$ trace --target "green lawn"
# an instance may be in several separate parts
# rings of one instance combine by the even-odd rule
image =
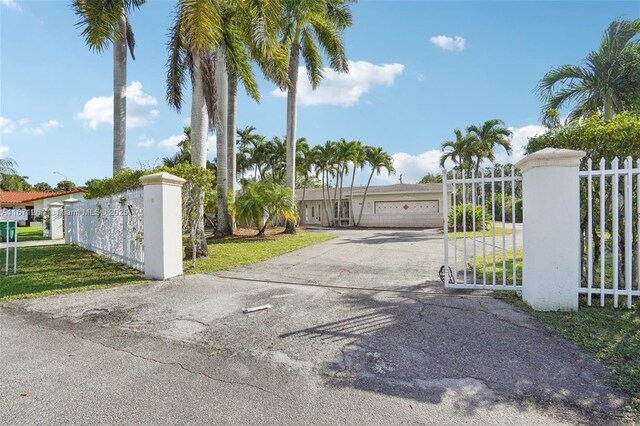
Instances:
[[[203,273],[226,270],[247,264],[263,261],[269,258],[335,238],[335,236],[330,234],[317,232],[306,232],[300,229],[297,234],[293,235],[276,234],[272,233],[263,237],[248,236],[234,237],[222,239],[213,239],[209,241],[209,259],[198,259],[195,268],[191,268],[191,261],[184,261],[184,272],[190,274],[197,273]]]
[[[43,236],[43,231],[42,227],[18,227],[18,241],[35,241],[44,240],[48,239]]]
[[[146,282],[142,273],[96,254],[75,246],[59,245],[55,246],[18,248],[18,274],[4,276],[4,270],[0,271],[0,302],[15,299],[41,297],[50,295],[99,289]],[[224,270],[250,263],[262,261],[272,257],[333,238],[331,234],[299,231],[296,235],[271,234],[261,238],[244,235],[209,241],[209,259],[198,259],[196,269],[189,269],[190,262],[185,262],[185,273],[200,273]],[[0,248],[0,260],[4,269],[5,250]],[[10,255],[13,260],[12,249]]]
[[[60,245],[56,246],[18,248],[18,262],[16,275],[0,275],[0,301],[15,299],[40,297],[49,295],[82,291],[139,283],[145,281],[142,273],[75,246]],[[0,259],[4,269],[5,250],[0,248]],[[12,249],[9,256],[13,256]]]
[[[495,292],[495,297],[513,304],[521,309],[529,312],[549,328],[563,337],[571,341],[587,352],[591,354],[606,366],[610,373],[609,383],[614,387],[630,394],[632,399],[626,411],[626,417],[637,422],[640,418],[640,301],[636,302],[633,309],[613,308],[610,304],[603,308],[586,306],[586,298],[581,296],[579,312],[537,312],[532,310],[513,293]]]
[[[470,231],[464,232],[460,231],[454,232],[450,230],[448,234],[449,238],[482,238],[483,233],[482,229],[478,231]],[[495,230],[495,234],[497,237],[503,235],[503,229],[501,225],[496,224]],[[490,228],[485,231],[485,236],[488,241],[492,238],[493,233]],[[511,235],[513,232],[512,227],[508,226],[504,230],[504,235]]]

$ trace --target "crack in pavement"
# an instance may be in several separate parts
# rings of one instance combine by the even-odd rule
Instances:
[[[76,334],[76,333],[64,331],[53,328],[48,328],[40,325],[34,324],[39,329],[53,331],[63,335],[69,335],[75,338],[95,344],[114,351],[124,353],[139,359],[168,366],[176,366],[188,373],[201,376],[213,381],[227,384],[250,387],[272,395],[281,400],[280,396],[266,389],[254,384],[245,382],[239,382],[218,378],[202,372],[191,370],[181,363],[176,361],[163,361],[153,358],[144,356],[125,349],[117,348]]]

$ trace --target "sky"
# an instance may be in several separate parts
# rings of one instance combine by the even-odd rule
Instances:
[[[441,142],[452,139],[454,130],[495,118],[502,119],[513,132],[514,153],[497,152],[499,162],[513,162],[522,157],[528,138],[544,131],[539,121],[541,104],[535,92],[537,81],[554,66],[579,63],[588,53],[598,47],[603,31],[615,18],[632,19],[640,17],[640,1],[361,1],[352,7],[354,25],[343,34],[350,73],[340,75],[328,69],[318,90],[312,91],[303,69],[300,74],[298,133],[312,145],[343,138],[382,147],[394,157],[395,175],[374,177],[374,184],[397,183],[401,173],[405,183],[417,182],[424,174],[437,172]],[[111,176],[112,165],[112,50],[97,54],[86,47],[69,1],[0,0],[0,156],[15,159],[20,175],[28,176],[31,184],[44,181],[53,185],[65,177],[81,185],[89,179]],[[136,40],[136,61],[128,60],[128,81],[127,167],[151,167],[176,151],[183,127],[189,123],[190,89],[185,90],[185,108],[179,113],[167,106],[165,70],[167,33],[174,15],[175,1],[151,0],[130,16]],[[268,137],[285,135],[287,98],[272,84],[260,78],[261,103],[250,100],[242,90],[238,102],[238,128],[251,125]],[[357,176],[357,183],[366,183],[367,170]],[[209,157],[213,159],[215,150],[210,148]]]

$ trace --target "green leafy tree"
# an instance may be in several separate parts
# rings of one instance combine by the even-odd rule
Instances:
[[[88,46],[93,50],[101,52],[107,49],[109,45],[113,43],[114,53],[113,75],[114,79],[113,108],[114,133],[113,142],[113,174],[125,167],[126,137],[126,91],[127,69],[127,45],[132,58],[135,59],[134,51],[135,41],[128,13],[144,4],[146,0],[73,0],[73,9],[80,19],[77,25],[83,28],[82,33]]]
[[[56,191],[64,192],[68,191],[71,191],[76,189],[76,184],[73,182],[69,180],[62,180],[56,185],[55,190]]]
[[[500,146],[510,155],[512,152],[511,140],[512,132],[504,126],[504,121],[497,119],[485,121],[481,126],[472,125],[467,128],[467,132],[473,137],[472,148],[473,155],[475,156],[475,172],[476,176],[479,174],[482,162],[486,160],[493,162],[495,161],[495,150],[496,146]]]
[[[34,191],[43,192],[53,192],[53,188],[48,183],[44,182],[39,182],[33,185],[33,187]]]
[[[442,153],[440,159],[440,165],[443,169],[447,161],[451,161],[454,165],[454,170],[465,171],[468,175],[475,164],[474,157],[480,155],[475,137],[468,133],[464,135],[460,129],[455,129],[454,132],[455,136],[455,140],[445,141],[442,145]]]
[[[593,114],[599,114],[606,120],[610,120],[614,114],[623,110],[629,102],[635,103],[639,88],[628,84],[638,77],[637,65],[639,48],[640,18],[632,21],[622,20],[613,21],[603,35],[599,49],[590,53],[580,65],[563,65],[549,71],[538,84],[538,92],[544,103],[542,110],[543,118],[547,112],[557,110],[568,105],[572,106],[567,118],[567,122],[574,122]]]
[[[287,164],[286,183],[293,193],[295,189],[296,171],[295,161],[296,157],[296,140],[298,74],[300,62],[300,53],[303,58],[309,80],[313,89],[317,88],[323,76],[323,63],[321,50],[329,60],[331,68],[338,72],[348,72],[348,64],[341,37],[344,30],[352,24],[352,17],[349,8],[350,0],[282,0],[282,29],[284,43],[289,52],[288,65],[287,122],[286,138],[287,144]],[[286,232],[295,234],[295,223],[287,222]]]
[[[253,224],[258,231],[258,236],[263,236],[266,229],[273,219],[280,217],[293,221],[297,220],[297,213],[293,205],[292,199],[293,197],[290,188],[269,182],[249,182],[237,197],[235,205],[235,209],[240,220]]]
[[[442,183],[442,175],[440,174],[434,174],[428,173],[417,183],[421,184]]]

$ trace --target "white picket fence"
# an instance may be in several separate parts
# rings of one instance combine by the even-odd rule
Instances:
[[[621,297],[625,297],[627,307],[632,308],[634,298],[640,297],[640,201],[637,196],[640,192],[640,160],[636,160],[636,165],[634,169],[632,158],[627,158],[621,168],[617,158],[612,161],[610,170],[606,168],[605,159],[601,160],[598,170],[594,170],[591,159],[588,160],[587,171],[580,171],[580,178],[586,180],[587,192],[586,268],[587,278],[582,284],[579,291],[587,296],[587,303],[591,307],[594,296],[600,298],[600,305],[604,307],[606,297],[613,297],[613,303],[616,308]],[[595,222],[597,231],[594,236],[594,205],[600,219]],[[599,245],[598,254],[594,253],[594,241]],[[635,268],[633,248],[634,240],[636,249]],[[625,244],[621,253],[620,247],[621,240]],[[594,266],[594,258],[597,254],[599,258]],[[623,280],[619,275],[623,272]]]
[[[144,272],[144,222],[143,209],[144,205],[143,188],[103,198],[86,200],[65,206],[65,231],[68,243],[77,245]]]
[[[511,267],[507,267],[507,258],[518,252],[516,217],[516,186],[521,185],[522,177],[515,174],[515,168],[511,168],[511,174],[505,175],[503,168],[499,176],[492,170],[490,174],[477,177],[473,174],[467,178],[464,172],[453,171],[453,179],[447,179],[447,172],[443,170],[443,211],[445,227],[444,236],[444,252],[445,256],[444,273],[440,275],[446,287],[464,289],[519,290],[522,286],[517,277],[517,262],[513,261]],[[471,223],[467,223],[467,215],[462,213],[462,224],[459,224],[456,213],[449,217],[449,185],[453,191],[451,200],[453,208],[460,205],[465,213],[469,205],[474,213],[477,206],[482,206],[482,224],[490,224],[489,229],[483,225],[481,230],[476,231],[476,216],[472,215]],[[506,196],[511,196],[511,221],[506,218]],[[497,194],[501,194],[501,211],[497,215],[495,207]],[[482,273],[478,274],[478,258],[482,267]],[[492,265],[491,272],[487,274],[488,264]],[[501,273],[496,273],[499,265],[502,269]],[[487,203],[490,203],[490,212],[487,211]],[[507,236],[507,229],[511,230],[511,235]],[[449,230],[451,224],[454,231]]]

